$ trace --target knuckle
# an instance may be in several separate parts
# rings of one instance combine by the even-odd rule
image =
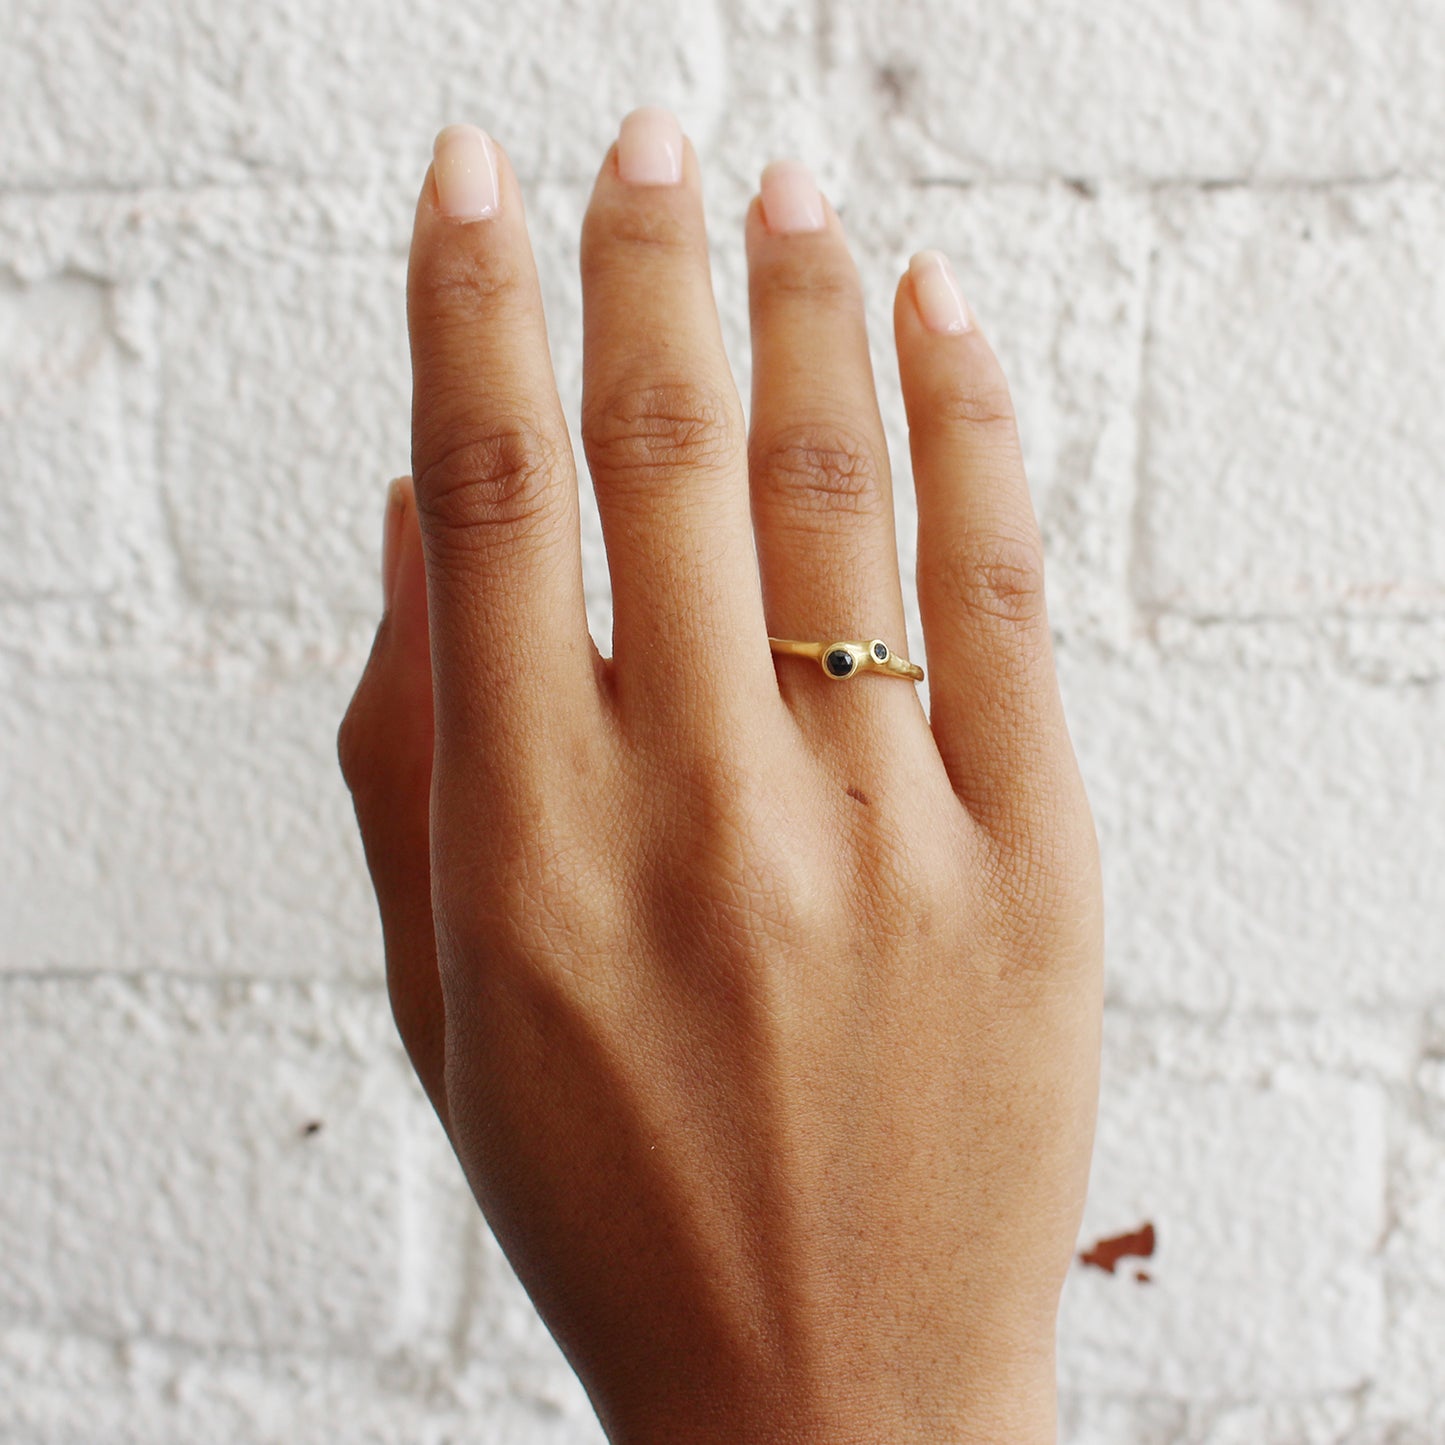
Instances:
[[[617,248],[639,249],[664,255],[705,254],[705,242],[694,217],[676,212],[665,204],[640,206],[626,200],[609,204],[594,202],[584,217],[581,244],[581,265],[584,282],[609,266],[609,254]]]
[[[932,408],[935,419],[943,424],[1000,436],[1000,440],[1011,442],[1016,438],[1016,416],[1009,388],[1000,373],[981,377],[976,375],[953,378],[934,394]]]
[[[941,572],[948,598],[964,617],[1027,634],[1039,629],[1046,619],[1042,551],[1039,541],[1005,533],[994,533],[984,536],[966,536],[945,559]]]
[[[555,478],[562,460],[559,448],[541,428],[517,422],[447,443],[432,459],[416,469],[415,486],[419,520],[434,542],[480,545],[500,532],[512,536],[539,526],[556,499]]]
[[[857,433],[840,426],[805,426],[785,429],[753,444],[751,466],[765,493],[794,510],[806,514],[874,515],[882,510],[885,490],[883,470],[875,448]]]
[[[431,249],[417,259],[412,275],[412,300],[436,315],[430,319],[443,318],[454,311],[470,316],[480,310],[492,307],[502,298],[515,294],[519,288],[521,277],[517,262],[505,252],[464,246],[446,246]]]
[[[685,469],[721,469],[737,450],[739,433],[735,402],[717,389],[691,379],[619,386],[584,402],[582,429],[592,475],[610,482]]]
[[[756,265],[752,274],[752,287],[755,300],[765,305],[774,300],[790,301],[795,300],[823,310],[863,314],[861,285],[855,268],[834,258],[815,256],[807,259],[790,255]]]

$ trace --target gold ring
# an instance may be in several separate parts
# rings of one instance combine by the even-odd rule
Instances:
[[[874,639],[865,642],[839,641],[814,643],[768,637],[769,645],[773,653],[806,657],[817,661],[828,676],[836,680],[844,680],[862,672],[877,672],[917,682],[923,679],[924,673],[922,668],[893,653],[882,640]]]

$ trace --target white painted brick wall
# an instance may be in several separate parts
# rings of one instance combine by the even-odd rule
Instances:
[[[386,1011],[369,992],[358,999],[319,987],[85,976],[8,980],[0,1026],[0,1114],[17,1136],[7,1140],[5,1189],[0,1195],[0,1237],[30,1245],[8,1249],[0,1290],[0,1315],[50,1329],[115,1339],[138,1337],[190,1343],[365,1352],[396,1337],[406,1257],[398,1063],[389,1044]]]
[[[575,432],[580,375],[576,229],[597,160],[623,110],[648,100],[676,105],[702,153],[724,332],[745,392],[748,361],[739,221],[762,162],[795,153],[814,163],[857,241],[895,470],[907,577],[914,517],[888,320],[893,279],[915,246],[946,245],[1013,376],[1046,544],[1064,688],[1105,844],[1110,950],[1100,1139],[1080,1248],[1153,1224],[1154,1257],[1074,1269],[1061,1310],[1062,1439],[1080,1445],[1445,1445],[1445,145],[1445,4],[1438,0],[1242,0],[1242,4],[777,0],[656,7],[257,0],[245,6],[15,0],[0,49],[0,1445],[596,1443],[585,1400],[482,1225],[392,1036],[380,980],[379,931],[334,753],[334,728],[371,641],[383,483],[406,465],[405,247],[416,187],[440,123],[474,118],[502,136],[523,174],[560,382]],[[583,512],[591,620],[605,644],[611,611],[591,498]]]
[[[1226,617],[1297,616],[1323,612],[1399,616],[1445,609],[1445,530],[1437,525],[1445,424],[1440,378],[1445,374],[1445,287],[1439,280],[1445,199],[1438,186],[1398,183],[1298,193],[1240,190],[1170,193],[1158,206],[1163,232],[1154,282],[1141,444],[1143,469],[1153,485],[1141,507],[1140,600],[1147,605]]]

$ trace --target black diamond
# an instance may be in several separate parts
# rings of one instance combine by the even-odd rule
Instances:
[[[876,641],[872,646],[872,652],[875,659],[880,662],[886,661],[888,657],[888,650],[885,644],[880,641]]]
[[[826,653],[825,665],[830,674],[838,678],[846,677],[854,670],[855,660],[850,652],[839,648]]]

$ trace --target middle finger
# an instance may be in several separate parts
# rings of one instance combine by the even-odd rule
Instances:
[[[624,712],[636,700],[653,716],[677,706],[692,708],[699,694],[748,709],[777,696],[768,651],[748,506],[746,447],[740,399],[725,355],[712,288],[696,155],[669,112],[647,107],[628,116],[600,171],[584,220],[581,251],[584,317],[583,440],[602,523],[614,598],[614,677]]]

